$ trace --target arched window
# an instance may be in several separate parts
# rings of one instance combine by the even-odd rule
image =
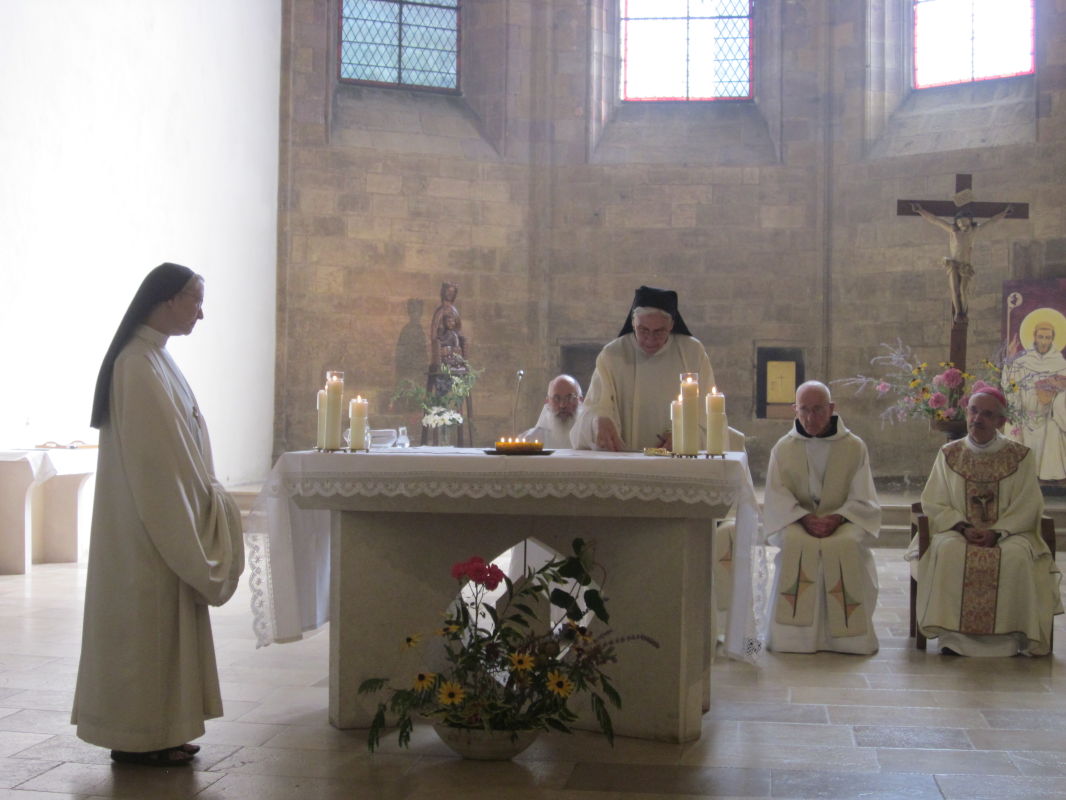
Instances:
[[[418,88],[458,90],[459,20],[459,0],[340,0],[339,78],[343,81]]]
[[[1034,73],[1034,19],[1033,0],[912,0],[914,29],[914,85],[917,89]]]
[[[754,0],[620,0],[621,97],[623,101],[708,101],[726,99],[748,99],[752,97],[752,28]]]

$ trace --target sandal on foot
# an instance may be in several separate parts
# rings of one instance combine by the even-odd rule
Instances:
[[[117,762],[159,767],[168,767],[185,766],[189,764],[193,756],[184,751],[181,746],[154,751],[142,752],[133,752],[112,750],[110,754],[111,759]]]

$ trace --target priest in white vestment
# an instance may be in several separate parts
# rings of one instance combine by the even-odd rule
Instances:
[[[867,449],[863,441],[847,429],[835,410],[827,385],[811,380],[797,388],[793,429],[776,443],[771,452],[765,487],[763,518],[769,542],[780,547],[771,597],[769,649],[779,652],[813,653],[820,650],[869,655],[879,650],[873,620],[878,591],[876,567],[870,548],[880,529],[881,511],[875,492]]]
[[[553,379],[549,383],[544,405],[534,427],[522,433],[520,437],[528,441],[540,441],[547,449],[571,448],[570,434],[583,398],[580,384],[573,376],[562,374]]]
[[[85,600],[82,648],[72,715],[80,739],[110,749],[113,760],[164,767],[187,765],[200,748],[190,742],[204,733],[204,720],[223,715],[208,609],[232,596],[245,563],[239,509],[214,476],[207,429],[193,393],[165,348],[169,335],[188,335],[203,314],[204,279],[181,265],[164,264],[150,271],[133,299],[105,357],[98,378],[91,423],[101,431]]]
[[[967,437],[944,445],[939,452],[921,498],[924,513],[930,518],[931,544],[917,565],[916,623],[927,638],[937,638],[942,654],[975,656],[1045,655],[1050,649],[1053,615],[1063,612],[1059,591],[1060,574],[1047,546],[1038,533],[1043,506],[1033,450],[1003,437],[999,432],[1006,419],[1006,399],[1000,388],[985,384],[977,388],[967,404]],[[907,558],[915,559],[918,544],[913,541]]]
[[[646,448],[672,448],[670,413],[671,402],[677,398],[682,373],[698,372],[701,399],[715,384],[713,370],[703,345],[691,335],[678,311],[676,292],[641,286],[636,292],[628,315],[618,337],[607,344],[597,356],[595,370],[581,411],[570,435],[573,448],[615,451],[640,451]],[[700,428],[704,431],[706,411],[700,402]]]
[[[1053,347],[1056,332],[1051,322],[1041,321],[1035,325],[1033,346],[1004,366],[1003,375],[1004,386],[1016,386],[1018,402],[1023,412],[1019,434],[1011,437],[1033,450],[1038,477],[1043,480],[1066,480],[1066,361],[1061,350]]]

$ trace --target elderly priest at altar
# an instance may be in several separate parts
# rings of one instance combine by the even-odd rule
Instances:
[[[1039,533],[1043,504],[1033,451],[1003,437],[999,431],[1006,419],[1006,400],[999,387],[979,383],[966,406],[968,437],[944,445],[938,454],[920,500],[934,533],[929,547],[918,563],[917,622],[924,636],[938,639],[943,654],[982,656],[1043,655],[1049,653],[1053,615],[1063,612],[1059,591],[1060,572]],[[913,542],[907,558],[916,557],[916,546]]]
[[[770,619],[769,649],[779,652],[811,653],[826,650],[854,654],[873,654],[879,646],[872,619],[878,592],[876,569],[870,547],[880,528],[881,509],[877,501],[867,449],[863,441],[848,430],[835,411],[828,387],[819,381],[809,381],[798,386],[794,408],[796,416],[792,429],[775,444],[770,456],[764,500],[764,526],[770,543],[779,546]]]

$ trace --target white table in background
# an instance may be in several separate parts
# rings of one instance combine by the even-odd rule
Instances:
[[[0,574],[25,574],[33,563],[77,561],[87,547],[97,456],[97,448],[42,448],[0,451]]]

